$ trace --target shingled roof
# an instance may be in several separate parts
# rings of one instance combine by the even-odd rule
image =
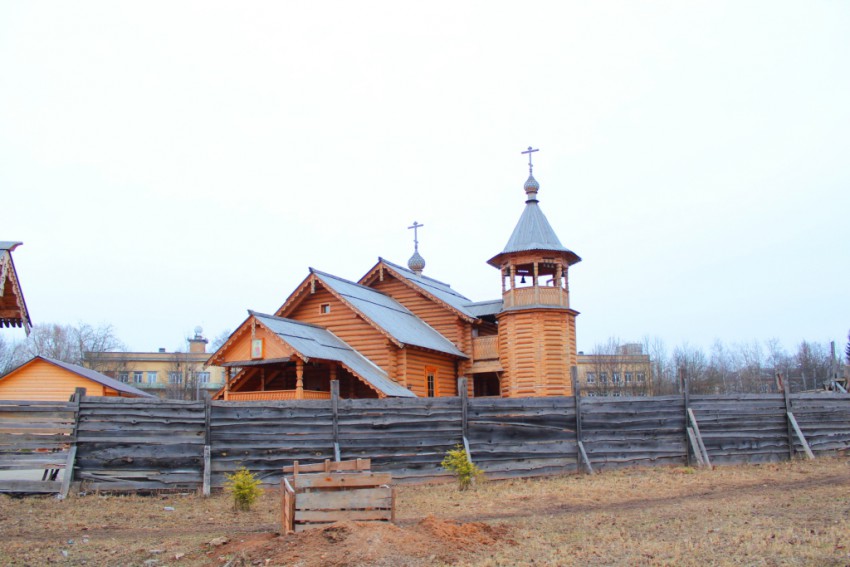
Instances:
[[[357,311],[399,343],[419,347],[460,357],[467,358],[455,345],[392,297],[368,287],[310,268],[311,274],[315,275],[326,287]]]
[[[382,258],[379,257],[379,263],[382,263],[407,282],[418,288],[425,293],[434,297],[448,305],[462,314],[472,319],[476,318],[476,314],[467,308],[472,301],[455,290],[448,284],[424,275],[417,275],[411,270]]]
[[[340,363],[357,376],[366,381],[378,391],[390,397],[416,397],[414,393],[390,379],[384,371],[325,328],[295,320],[249,311],[261,324],[274,333],[303,357],[335,361]]]

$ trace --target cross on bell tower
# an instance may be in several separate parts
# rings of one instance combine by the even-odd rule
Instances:
[[[521,152],[521,154],[528,154],[529,160],[528,164],[529,166],[529,175],[532,175],[533,164],[532,163],[532,153],[537,152],[540,150],[538,149],[533,149],[532,146],[529,146],[526,151]]]
[[[408,229],[414,229],[414,253],[408,261],[408,266],[417,276],[421,275],[426,264],[424,258],[418,253],[418,229],[423,227],[424,225],[414,221],[413,225],[408,227]]]

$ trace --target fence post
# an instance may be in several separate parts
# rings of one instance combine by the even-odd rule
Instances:
[[[204,391],[204,406],[205,428],[205,439],[203,461],[203,474],[202,495],[206,497],[210,495],[211,491],[210,483],[211,475],[211,401],[209,392]]]
[[[580,387],[577,376],[577,366],[571,366],[571,380],[575,406],[575,422],[576,444],[577,452],[576,456],[577,460],[577,472],[581,474],[583,464],[586,470],[590,475],[594,472],[590,461],[586,453],[583,443]]]
[[[339,439],[338,413],[339,399],[339,380],[331,380],[331,394],[332,416],[332,428],[333,436],[334,458],[337,463],[341,460],[340,456]]]
[[[466,377],[462,376],[458,378],[458,392],[461,403],[461,425],[462,441],[467,458],[471,464],[472,458],[468,440],[468,383]]]
[[[71,435],[69,453],[66,461],[62,484],[58,496],[59,500],[67,497],[73,477],[77,447],[77,441],[81,409],[81,401],[86,393],[86,388],[81,387],[77,387],[70,401],[75,404],[74,413],[74,424]]]
[[[686,466],[691,466],[691,442],[689,430],[689,419],[688,410],[690,409],[689,402],[689,384],[686,369],[680,366],[679,373],[680,386],[682,391],[684,408],[684,423],[685,453]]]
[[[781,386],[784,400],[786,419],[789,454],[789,460],[793,460],[795,455],[794,440],[794,430],[791,420],[793,415],[790,397],[790,390],[788,380],[779,373],[776,374],[777,381]]]

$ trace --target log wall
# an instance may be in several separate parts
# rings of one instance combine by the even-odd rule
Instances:
[[[268,483],[279,483],[282,468],[295,460],[310,462],[339,458],[371,458],[374,471],[390,472],[397,482],[423,481],[447,475],[439,465],[445,453],[466,440],[473,460],[490,477],[530,476],[578,471],[580,440],[594,469],[655,464],[685,465],[694,454],[687,441],[686,409],[691,409],[712,464],[788,460],[790,442],[799,456],[804,447],[789,430],[786,410],[790,408],[815,455],[850,449],[850,394],[792,394],[786,404],[783,394],[708,396],[622,397],[471,398],[457,397],[370,400],[358,399],[242,402],[210,402],[84,397],[77,407],[68,403],[5,402],[0,405],[0,468],[16,470],[42,445],[65,455],[69,445],[75,448],[74,480],[82,483],[82,490],[196,489],[203,485],[206,471],[211,487],[222,487],[226,475],[244,466]],[[76,437],[69,430],[74,421],[77,425]]]

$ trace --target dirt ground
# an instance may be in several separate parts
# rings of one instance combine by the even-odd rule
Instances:
[[[346,522],[287,536],[276,535],[280,503],[276,491],[268,491],[251,512],[235,512],[226,493],[205,499],[189,493],[134,496],[99,494],[76,495],[62,502],[50,497],[0,497],[0,565],[25,565],[216,566],[279,565],[305,566],[536,565],[850,565],[850,458],[846,456],[757,466],[719,467],[711,471],[680,468],[627,469],[592,475],[484,482],[471,491],[459,492],[453,484],[402,486],[398,491],[396,526]]]

